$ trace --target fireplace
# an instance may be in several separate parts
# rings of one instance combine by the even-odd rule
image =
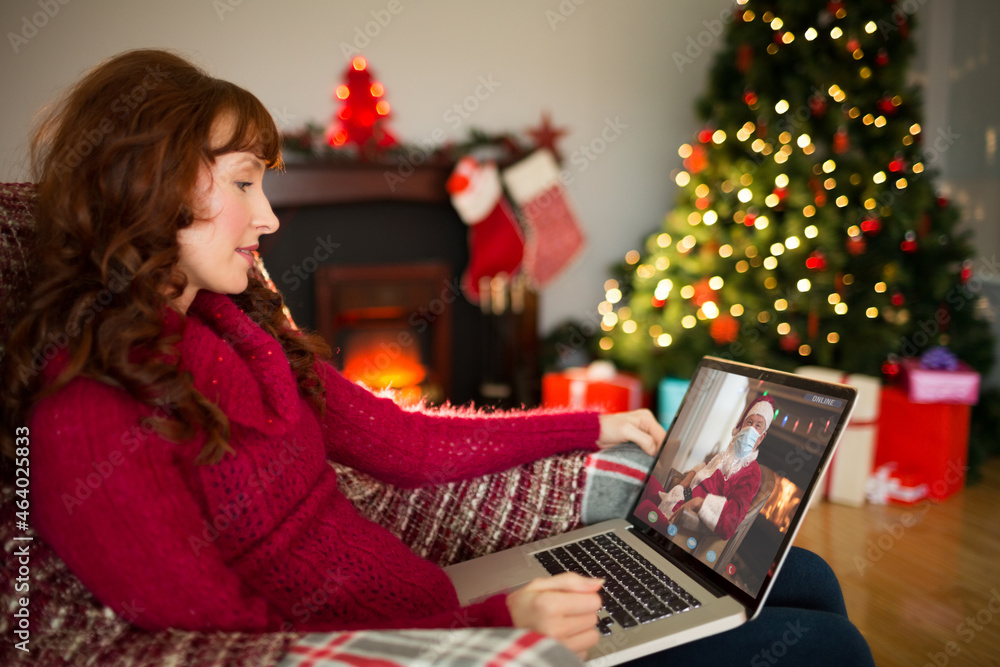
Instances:
[[[337,368],[349,378],[375,388],[387,388],[405,403],[419,397],[431,401],[511,407],[538,405],[539,385],[536,296],[519,283],[501,281],[483,309],[470,303],[460,291],[460,278],[468,262],[467,227],[453,210],[444,186],[451,168],[428,166],[417,168],[403,181],[385,179],[396,167],[344,161],[289,164],[284,174],[268,174],[264,188],[281,223],[280,231],[261,238],[261,253],[274,281],[299,325],[320,332],[332,347]]]

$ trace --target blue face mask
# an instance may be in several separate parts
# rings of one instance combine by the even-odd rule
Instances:
[[[752,427],[745,427],[737,433],[734,445],[735,455],[741,459],[751,454],[760,435],[756,429]]]

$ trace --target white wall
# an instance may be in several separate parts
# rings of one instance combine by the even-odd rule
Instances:
[[[542,296],[542,330],[568,317],[584,318],[597,307],[609,264],[618,261],[660,223],[676,189],[668,176],[679,160],[675,150],[695,130],[692,101],[703,88],[711,55],[703,54],[680,72],[670,56],[705,28],[701,21],[715,19],[733,0],[678,1],[522,0],[487,2],[464,0],[399,0],[402,10],[394,16],[385,12],[391,0],[354,1],[198,0],[107,0],[99,2],[44,0],[4,0],[0,9],[0,29],[3,35],[0,110],[0,180],[27,179],[26,142],[33,115],[48,99],[99,60],[126,49],[145,46],[176,48],[218,76],[232,80],[256,93],[284,127],[300,126],[308,120],[325,123],[336,109],[330,95],[347,62],[340,47],[373,20],[372,11],[392,18],[362,51],[386,87],[396,133],[405,143],[427,140],[438,127],[454,138],[463,139],[470,127],[519,131],[538,124],[542,110],[550,110],[555,124],[571,131],[560,143],[566,155],[598,138],[608,118],[627,126],[596,160],[568,162],[575,175],[569,191],[590,242],[584,255]],[[501,83],[460,128],[445,120],[444,113],[473,93],[482,75]],[[34,33],[23,25],[47,5],[59,10]],[[546,11],[557,12],[573,8],[563,22],[551,23]],[[32,36],[14,52],[10,32]]]
[[[282,127],[297,127],[310,120],[324,124],[336,108],[330,97],[347,61],[340,48],[367,27],[374,33],[373,12],[391,18],[362,51],[385,86],[394,111],[393,128],[404,143],[426,140],[439,128],[455,139],[463,138],[470,127],[519,131],[538,123],[542,110],[551,111],[555,124],[571,130],[561,144],[574,178],[568,189],[589,240],[587,252],[543,294],[541,325],[544,331],[566,318],[588,318],[600,300],[607,269],[660,224],[676,193],[668,173],[679,164],[676,149],[697,129],[692,102],[705,88],[707,70],[717,44],[705,27],[734,5],[734,0],[502,0],[373,0],[369,1],[245,0],[5,0],[0,7],[0,30],[5,35],[0,76],[0,180],[27,179],[26,140],[33,115],[48,99],[101,59],[129,48],[148,46],[179,49],[212,72],[253,90],[273,112]],[[962,169],[967,154],[981,152],[985,125],[997,131],[996,59],[968,68],[956,58],[987,58],[990,29],[996,33],[996,0],[931,0],[921,3],[924,20],[941,5],[954,20],[933,22],[931,43],[948,43],[948,61],[961,75],[929,73],[927,100],[940,100],[941,85],[950,91],[990,89],[993,97],[961,107],[927,107],[961,132],[965,122],[975,127],[941,165],[971,187],[981,205],[970,208],[978,230],[994,249],[1000,233],[996,220],[997,168],[991,152],[987,171]],[[474,92],[480,76],[501,83],[460,128],[445,119],[445,112]],[[609,118],[627,126],[596,160],[573,159],[573,151],[597,139]],[[710,46],[680,70],[671,54],[685,50],[699,37]],[[396,1],[402,9],[395,16],[385,11]],[[13,45],[11,33],[28,39]]]

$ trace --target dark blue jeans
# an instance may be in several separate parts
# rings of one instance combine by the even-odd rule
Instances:
[[[748,665],[752,667],[767,667],[773,665],[788,665],[874,667],[872,655],[865,639],[848,619],[841,589],[834,573],[820,557],[806,550],[793,547],[788,556],[760,615],[754,620],[735,629],[627,663],[628,667]]]

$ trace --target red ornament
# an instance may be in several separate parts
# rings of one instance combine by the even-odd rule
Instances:
[[[710,128],[705,128],[698,133],[698,140],[702,143],[706,144],[710,142],[714,133],[714,131]]]
[[[651,300],[652,305],[657,308],[662,308],[666,303],[666,299],[659,299],[654,296]]]
[[[971,279],[972,273],[972,264],[970,260],[966,260],[963,264],[960,274],[960,280],[961,284],[965,284]]]
[[[724,313],[713,320],[709,328],[710,335],[717,345],[722,345],[735,342],[738,338],[739,330],[739,324],[735,318],[728,314]]]
[[[882,227],[879,217],[871,216],[862,221],[861,226],[862,231],[869,236],[873,236],[877,234],[881,231]]]
[[[346,70],[344,76],[346,83],[336,87],[335,97],[343,101],[343,106],[327,128],[326,135],[327,142],[333,147],[342,147],[350,143],[360,148],[364,158],[398,143],[386,126],[386,122],[390,115],[390,105],[383,99],[384,87],[374,79],[363,56],[356,56]]]
[[[814,95],[809,98],[808,102],[810,110],[815,117],[821,117],[825,115],[828,105],[826,99],[819,95]]]
[[[708,208],[711,202],[708,197],[700,197],[695,200],[696,207],[700,210],[704,210]]]
[[[846,153],[849,148],[849,137],[846,128],[840,127],[836,132],[833,138],[832,147],[834,152],[838,154]]]
[[[825,270],[827,265],[825,256],[819,249],[810,254],[805,263],[807,268],[816,271],[821,271]]]
[[[938,206],[941,208],[945,208],[949,205],[949,201],[947,198],[943,197],[938,197],[936,201],[937,201]]]
[[[700,307],[705,303],[709,301],[717,301],[717,292],[710,287],[708,279],[703,279],[694,285],[694,294],[691,299],[693,304]]]
[[[883,97],[876,102],[876,106],[880,112],[886,115],[894,115],[897,109],[896,105],[893,103],[892,98],[887,97]]]
[[[900,373],[901,368],[899,363],[892,361],[885,361],[882,366],[881,369],[884,375],[890,380],[894,380]]]
[[[751,108],[755,108],[758,98],[755,92],[751,90],[747,90],[744,94],[743,99],[746,104]]]
[[[926,212],[922,214],[920,227],[918,231],[918,236],[922,238],[926,236],[931,230],[932,221],[929,215]]]
[[[744,43],[737,49],[736,60],[736,65],[738,70],[741,74],[745,74],[749,70],[753,63],[754,52],[752,47],[748,44]]]
[[[846,243],[846,250],[853,256],[857,256],[865,252],[867,247],[867,242],[863,235],[859,235],[855,236],[849,237]]]
[[[827,200],[826,195],[823,191],[817,191],[814,197],[814,201],[817,207],[821,207],[824,206]]]
[[[911,231],[907,231],[905,234],[904,239],[901,243],[901,248],[904,252],[912,254],[912,253],[916,252],[918,246],[916,240],[915,234]]]
[[[832,16],[836,16],[844,7],[843,3],[839,0],[832,0],[827,3],[827,10]]]
[[[848,40],[846,47],[848,52],[852,53],[860,48],[860,43],[857,38],[852,38]]]
[[[755,221],[757,217],[755,213],[746,213],[743,222],[745,226],[750,227],[754,226]]]
[[[875,64],[880,67],[883,67],[889,63],[889,58],[888,54],[885,49],[880,49],[875,58]]]
[[[773,194],[778,197],[779,201],[783,202],[787,198],[788,192],[787,188],[783,187],[778,187],[773,190]]]
[[[895,173],[901,172],[906,169],[907,165],[905,160],[900,156],[898,156],[889,162],[889,170]]]
[[[783,39],[786,32],[784,31],[776,31],[773,37],[773,41],[779,45],[783,43]]]
[[[562,156],[556,144],[563,135],[567,134],[567,130],[563,128],[556,128],[551,123],[551,118],[549,112],[543,112],[540,125],[536,128],[527,129],[527,134],[535,141],[535,148],[546,148],[552,153],[557,162],[562,162]]]
[[[782,336],[779,340],[780,347],[786,352],[791,353],[797,351],[801,343],[801,337],[794,331]]]
[[[905,301],[903,294],[899,292],[897,292],[891,295],[891,302],[894,306],[899,307],[903,305]]]
[[[685,158],[683,162],[685,169],[691,173],[696,174],[702,171],[708,165],[707,152],[704,146],[700,144],[696,144],[692,147],[690,156]]]

